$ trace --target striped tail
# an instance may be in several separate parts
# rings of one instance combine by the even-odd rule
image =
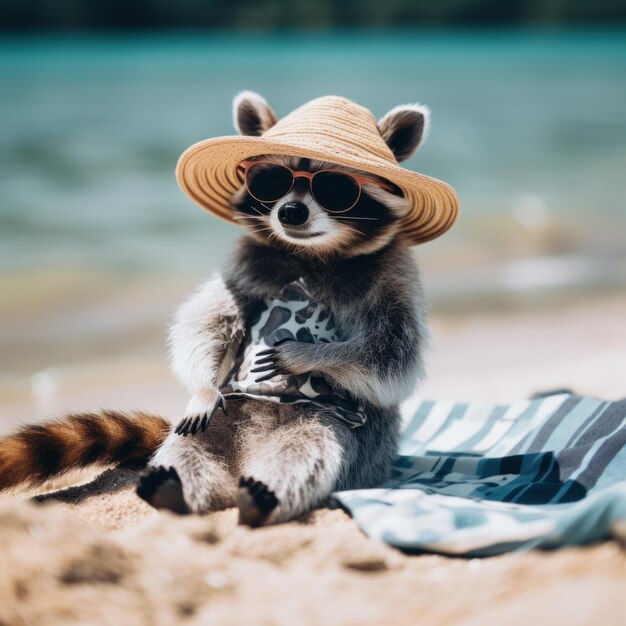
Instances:
[[[164,440],[170,429],[170,423],[163,418],[139,412],[127,413],[104,410],[93,413],[70,414],[60,419],[39,424],[22,426],[15,434],[0,439],[0,490],[22,485],[32,487],[72,470],[86,467],[93,464],[114,465],[130,462],[139,464],[147,461]]]

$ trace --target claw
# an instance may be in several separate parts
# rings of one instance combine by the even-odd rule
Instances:
[[[222,396],[219,401],[219,405],[223,411],[224,415],[228,417],[227,407],[226,402],[224,397]],[[207,419],[207,426],[208,424],[208,417]]]
[[[270,348],[261,351],[257,353],[257,356],[266,356],[271,354],[275,352],[275,350],[274,348]]]
[[[270,379],[279,374],[279,372],[272,370],[270,373],[263,376],[259,378],[255,378],[255,383],[258,383],[263,382]]]
[[[271,357],[265,357],[255,362],[255,365],[260,365],[271,364],[273,363],[275,359]]]
[[[266,372],[275,369],[274,365],[272,364],[267,364],[262,366],[254,368],[250,370],[251,373]]]
[[[200,420],[200,416],[197,416],[193,422],[192,422],[190,430],[192,435],[195,435],[198,429]]]
[[[205,432],[208,426],[209,420],[208,415],[209,414],[205,413],[202,418],[200,425],[202,432]]]
[[[217,408],[221,408],[224,414],[228,416],[226,400],[220,395],[217,399],[216,397],[217,402],[213,409],[208,411],[202,412],[182,419],[176,427],[174,431],[177,435],[186,436],[189,434],[194,435],[200,431],[205,432],[207,429],[212,416],[214,412]],[[196,409],[196,408],[195,407],[191,409],[194,414]]]

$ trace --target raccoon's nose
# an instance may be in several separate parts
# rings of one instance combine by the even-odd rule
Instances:
[[[282,224],[290,226],[297,226],[305,224],[308,218],[309,214],[307,206],[301,202],[295,201],[285,203],[285,204],[279,208],[277,215],[278,219]]]

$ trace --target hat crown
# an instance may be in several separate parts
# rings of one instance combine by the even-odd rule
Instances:
[[[243,181],[238,166],[241,161],[264,155],[290,155],[332,162],[386,179],[401,189],[409,205],[408,213],[401,218],[402,236],[412,244],[421,243],[439,236],[451,227],[459,213],[459,201],[453,189],[445,183],[401,167],[380,134],[376,120],[369,110],[343,97],[325,96],[306,103],[282,119],[260,136],[237,135],[210,139],[194,144],[181,155],[176,170],[177,179],[184,192],[201,207],[225,220],[235,223],[231,203],[232,197],[241,187]]]
[[[311,146],[328,153],[329,157],[334,154],[343,159],[347,157],[362,158],[366,155],[373,162],[392,164],[398,163],[392,152],[380,135],[375,118],[368,109],[346,98],[338,96],[324,96],[315,99],[299,107],[280,120],[263,134],[264,137],[304,148],[311,148]]]

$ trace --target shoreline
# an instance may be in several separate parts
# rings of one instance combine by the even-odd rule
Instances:
[[[533,302],[522,308],[472,309],[435,312],[429,317],[432,333],[431,347],[427,354],[427,379],[416,393],[420,397],[461,401],[478,400],[508,402],[527,397],[538,391],[567,387],[581,394],[616,399],[626,395],[626,390],[621,373],[626,362],[626,294],[621,291],[605,291],[580,298],[575,294],[566,299]],[[5,432],[23,422],[51,417],[67,411],[91,410],[100,407],[146,410],[161,414],[173,420],[178,419],[187,401],[187,396],[168,371],[163,319],[169,306],[162,303],[161,308],[151,307],[149,320],[136,312],[132,325],[125,314],[94,337],[91,333],[99,321],[87,321],[82,329],[74,321],[66,326],[62,323],[63,311],[50,325],[60,324],[69,334],[60,333],[53,342],[43,345],[36,335],[25,350],[11,362],[19,364],[13,371],[6,361],[0,379],[0,432]],[[17,338],[15,345],[23,345],[24,336]],[[89,320],[91,312],[84,313]]]

